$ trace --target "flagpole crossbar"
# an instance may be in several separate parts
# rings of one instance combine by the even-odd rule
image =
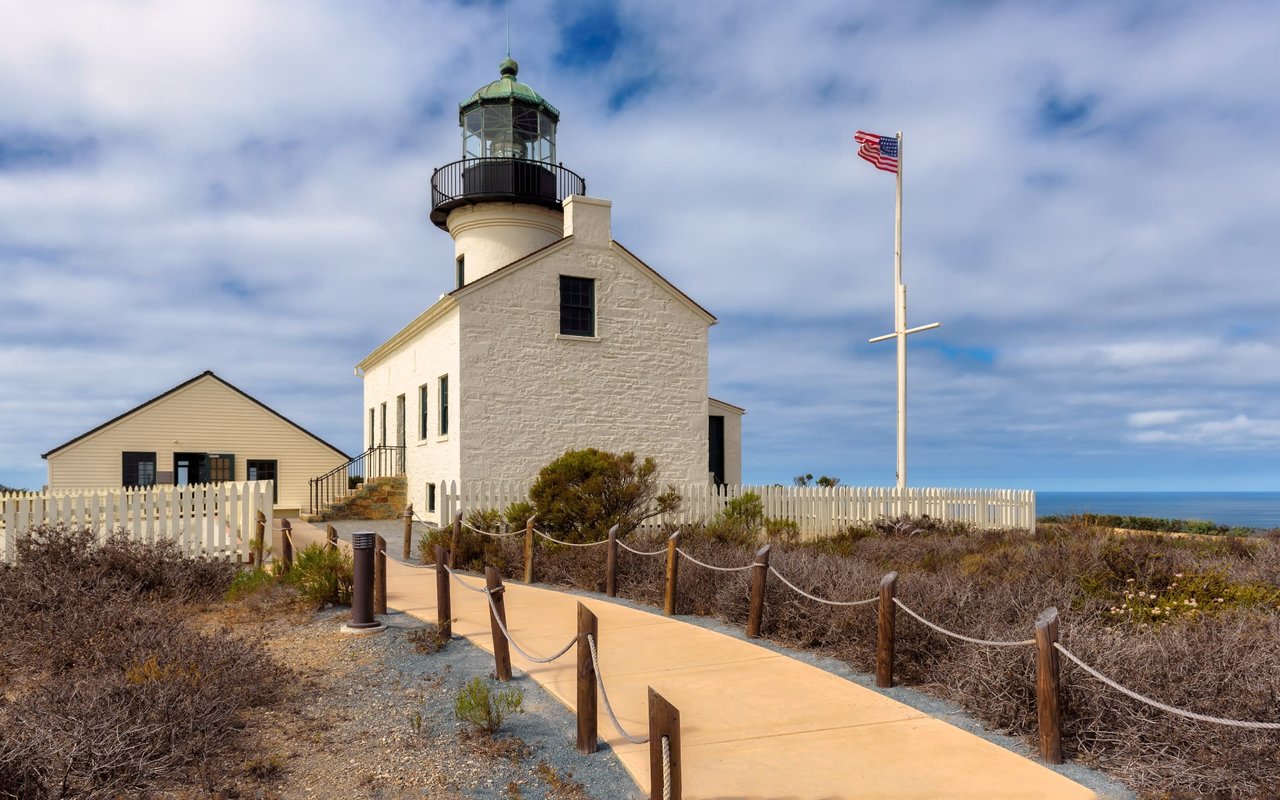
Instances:
[[[907,335],[932,329],[942,326],[940,322],[936,322],[902,331],[902,335]],[[875,343],[892,339],[900,334],[895,332],[869,339],[869,343]]]

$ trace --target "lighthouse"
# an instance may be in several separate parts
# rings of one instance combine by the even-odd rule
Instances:
[[[586,195],[585,180],[556,161],[556,130],[560,116],[556,108],[530,86],[518,80],[518,63],[509,57],[499,64],[499,78],[480,88],[459,105],[459,122],[462,134],[462,158],[436,169],[432,177],[432,223],[449,232],[455,243],[455,288],[459,288],[560,239],[564,234],[564,200],[569,197]]]
[[[495,504],[490,488],[500,485],[523,496],[543,466],[572,449],[592,448],[655,458],[661,480],[704,498],[708,485],[741,483],[741,408],[708,396],[708,328],[717,322],[712,314],[612,237],[612,201],[586,195],[586,181],[560,162],[556,140],[560,111],[519,78],[519,66],[509,57],[500,63],[497,77],[460,102],[461,157],[434,170],[430,221],[453,238],[455,287],[372,350],[355,368],[363,383],[364,477],[403,479],[407,498],[422,518],[445,524],[459,510]],[[324,496],[345,496],[353,466],[314,480]]]

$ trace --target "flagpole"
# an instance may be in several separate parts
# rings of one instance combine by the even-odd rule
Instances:
[[[896,174],[895,241],[895,330],[897,342],[898,392],[897,405],[897,488],[904,489],[907,483],[906,445],[907,425],[906,389],[907,375],[906,292],[902,276],[902,220],[903,198],[903,134],[900,130],[896,135],[898,164]]]

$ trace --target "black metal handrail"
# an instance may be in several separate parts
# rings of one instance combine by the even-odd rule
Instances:
[[[309,513],[315,513],[324,506],[333,504],[354,493],[369,479],[405,475],[405,446],[378,445],[372,447],[345,463],[320,476],[310,479],[310,504]]]
[[[585,179],[563,166],[516,158],[468,158],[438,167],[432,175],[432,221],[443,228],[449,211],[464,204],[492,201],[523,202],[557,209],[569,195],[582,195],[586,193]]]

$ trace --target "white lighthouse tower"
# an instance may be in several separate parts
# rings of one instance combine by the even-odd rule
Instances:
[[[563,200],[571,195],[585,195],[585,181],[556,162],[555,131],[560,112],[529,86],[517,80],[518,64],[509,57],[500,63],[500,78],[482,87],[460,105],[459,119],[462,130],[462,159],[438,168],[433,175],[432,222],[449,232],[455,243],[456,285],[457,289],[562,238],[564,234]]]

